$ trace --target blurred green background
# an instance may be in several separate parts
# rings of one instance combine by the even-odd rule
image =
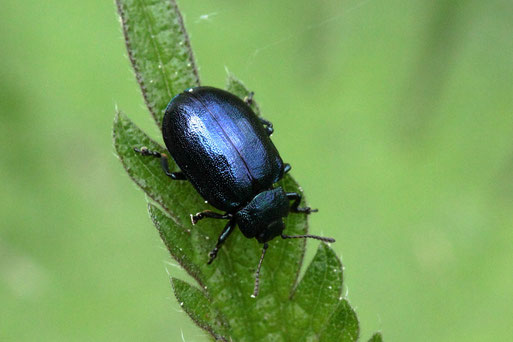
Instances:
[[[361,320],[362,337],[368,338],[373,330],[382,330],[386,341],[504,341],[513,339],[513,3],[509,1],[433,1],[363,0],[287,1],[183,0],[179,4],[184,14],[204,85],[225,86],[225,66],[254,90],[265,116],[275,124],[273,140],[307,193],[309,203],[321,211],[311,218],[311,232],[336,237],[333,248],[343,257],[347,293]],[[204,336],[179,309],[165,274],[184,275],[173,265],[148,217],[143,194],[132,184],[112,152],[111,129],[116,104],[148,132],[158,137],[158,131],[146,111],[129,64],[113,1],[2,1],[0,15],[0,132],[1,151],[0,260],[0,341],[181,341],[206,341]],[[309,258],[317,242],[309,242]]]

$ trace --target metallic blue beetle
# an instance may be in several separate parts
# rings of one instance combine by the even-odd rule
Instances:
[[[163,169],[168,176],[176,180],[188,180],[208,203],[224,213],[218,213],[206,210],[191,216],[194,225],[203,218],[224,219],[228,221],[215,247],[209,254],[209,265],[216,257],[219,249],[237,225],[246,238],[255,238],[264,245],[257,271],[254,297],[258,292],[258,278],[262,261],[268,246],[267,242],[278,236],[285,238],[313,238],[334,243],[333,239],[310,235],[289,236],[283,234],[284,226],[283,218],[291,212],[310,214],[313,210],[308,207],[299,207],[301,197],[300,193],[285,192],[283,188],[274,186],[291,167],[283,162],[276,148],[269,137],[274,132],[271,122],[258,117],[249,106],[252,100],[252,92],[244,101],[229,92],[211,87],[198,87],[189,89],[173,98],[166,109],[162,127],[163,139],[170,154],[180,168],[182,172],[170,172],[166,154],[142,148],[134,150],[142,154],[160,158]]]

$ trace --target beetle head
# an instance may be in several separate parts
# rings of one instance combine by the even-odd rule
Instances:
[[[267,242],[280,235],[285,227],[283,220],[288,214],[289,210],[289,202],[282,187],[262,192],[255,196],[251,202],[235,214],[236,221],[242,233],[248,238],[255,238],[261,243]]]

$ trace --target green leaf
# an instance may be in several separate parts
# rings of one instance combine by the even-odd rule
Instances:
[[[359,334],[359,326],[356,314],[346,299],[341,299],[339,303],[321,334],[319,340],[320,341],[333,341],[346,342],[357,341]]]
[[[166,152],[165,148],[150,138],[123,114],[119,111],[114,120],[113,136],[116,153],[130,177],[147,194],[149,215],[171,255],[196,281],[199,288],[173,277],[172,282],[175,295],[185,311],[195,323],[216,339],[239,341],[356,341],[358,337],[358,321],[348,302],[341,297],[342,285],[342,264],[330,247],[322,242],[299,284],[298,280],[306,245],[305,239],[271,240],[260,274],[261,284],[259,297],[252,298],[255,270],[263,247],[254,240],[248,240],[237,229],[223,246],[213,264],[207,265],[208,253],[214,246],[225,223],[220,220],[203,220],[193,227],[190,215],[205,209],[217,210],[205,203],[189,182],[172,180],[164,174],[158,159],[141,155],[133,150],[145,146],[154,151]],[[117,0],[130,57],[150,111],[160,127],[162,119],[162,110],[170,99],[185,88],[199,84],[190,48],[180,14],[174,2],[155,0]],[[289,235],[307,234],[307,215],[292,213],[285,220],[286,228],[285,233]],[[241,98],[248,96],[250,92],[233,74],[228,73],[227,89]],[[303,192],[288,173],[278,184],[289,192]],[[176,164],[170,159],[170,171],[178,171]],[[256,113],[261,111],[254,100],[252,106]],[[179,76],[169,75],[171,70]]]
[[[149,214],[154,224],[158,230],[162,239],[173,258],[193,277],[197,280],[200,285],[204,286],[206,280],[204,275],[198,265],[202,262],[201,258],[205,255],[195,255],[192,243],[199,238],[201,239],[201,233],[196,231],[192,232],[191,231],[178,224],[173,220],[165,215],[160,209],[150,203],[148,207]]]
[[[383,341],[381,333],[377,332],[379,333],[376,333],[370,338],[368,342],[381,342]]]
[[[322,329],[326,326],[331,315],[337,306],[342,290],[342,264],[332,249],[327,244],[321,243],[314,258],[308,267],[292,298],[290,317],[294,320],[293,331],[291,328],[291,335],[296,340],[301,340],[302,337],[308,340],[317,340]]]
[[[116,117],[114,125],[114,146],[123,165],[131,177],[146,193],[164,209],[167,215],[153,204],[149,206],[150,215],[172,255],[202,286],[206,286],[214,307],[218,307],[233,328],[231,336],[236,340],[244,340],[249,331],[254,331],[250,336],[259,336],[263,338],[270,327],[277,331],[281,331],[281,324],[279,319],[292,290],[300,267],[304,251],[305,240],[276,240],[270,245],[261,273],[261,292],[257,300],[251,298],[254,282],[254,273],[261,251],[261,246],[255,241],[246,239],[239,231],[234,232],[221,250],[217,259],[211,266],[206,264],[208,252],[212,249],[224,224],[217,220],[205,220],[193,227],[190,220],[190,214],[208,207],[188,182],[173,181],[163,174],[158,160],[135,153],[132,147],[145,145],[149,148],[164,151],[158,144],[152,141],[125,116],[119,113]],[[293,235],[306,233],[306,216],[302,214],[292,214],[286,219],[287,233]],[[288,191],[300,191],[291,177],[287,176],[279,183]]]
[[[246,88],[244,84],[237,78],[236,78],[234,74],[228,71],[227,72],[227,77],[226,90],[238,96],[243,99],[247,96],[249,96],[250,91]],[[260,109],[256,101],[251,101],[250,106],[257,115],[260,116]]]
[[[203,292],[183,281],[172,277],[171,281],[177,300],[179,301],[180,305],[195,323],[213,336],[217,340],[227,341],[227,339],[224,335],[226,334],[226,324],[221,316],[212,307],[210,301]]]
[[[170,99],[185,89],[199,85],[199,78],[189,40],[184,26],[182,17],[174,0],[116,0],[118,11],[120,15],[128,53],[145,100],[150,112],[160,128],[164,111]]]
[[[115,118],[113,136],[115,150],[125,169],[134,182],[153,200],[159,204],[176,220],[177,224],[182,224],[182,226],[189,226],[191,208],[198,208],[202,209],[206,208],[204,201],[195,194],[195,190],[188,182],[172,181],[162,171],[159,160],[147,157],[143,157],[139,154],[134,152],[133,148],[145,146],[152,150],[164,152],[166,150],[149,137],[136,126],[122,113],[118,112]],[[170,159],[170,168],[173,172],[178,170],[177,166]]]

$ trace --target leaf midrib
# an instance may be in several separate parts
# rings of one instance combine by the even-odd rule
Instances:
[[[142,9],[141,13],[142,13],[145,20],[146,26],[148,29],[150,41],[154,49],[160,68],[157,65],[157,69],[161,71],[160,72],[164,80],[165,85],[167,93],[169,98],[172,98],[172,91],[169,84],[168,77],[167,72],[166,74],[165,67],[161,55],[159,44],[156,44],[155,40],[156,40],[154,32],[152,26],[151,17],[148,13],[145,4],[143,4],[143,0],[136,0],[138,7]]]

